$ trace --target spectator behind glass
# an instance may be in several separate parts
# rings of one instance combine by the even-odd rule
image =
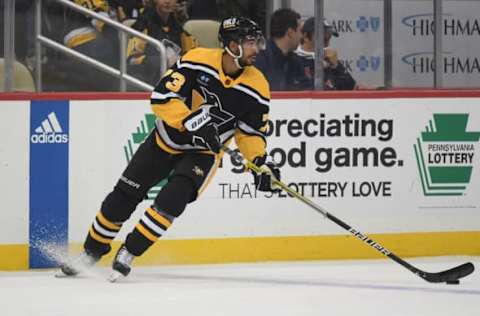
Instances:
[[[303,90],[308,89],[309,80],[305,77],[301,63],[294,53],[300,42],[302,36],[301,32],[300,15],[291,9],[283,8],[274,12],[271,17],[270,26],[270,38],[267,42],[265,50],[261,51],[256,60],[255,66],[261,70],[269,82],[271,90]]]
[[[335,28],[324,19],[324,60],[323,64],[324,68],[324,90],[351,90],[359,88],[351,75],[346,69],[343,64],[339,62],[337,51],[330,46],[331,36],[338,37],[339,35]],[[310,17],[305,22],[302,28],[302,39],[301,44],[295,52],[301,61],[305,76],[309,79],[309,88],[314,89],[315,67],[315,40],[314,29],[315,21],[314,17]]]
[[[145,7],[145,0],[108,0],[109,4],[111,8],[115,13],[118,21],[122,22],[126,20],[133,19],[137,19],[143,11]]]
[[[174,14],[177,4],[177,0],[152,0],[153,6],[147,7],[132,26],[135,29],[163,42],[167,49],[167,67],[170,67],[177,60],[180,55],[197,46],[194,38],[188,32],[187,33],[176,19]],[[130,66],[129,72],[133,75],[150,84],[155,84],[160,77],[159,53],[156,48],[142,40],[134,37],[129,40],[127,51],[128,63]]]

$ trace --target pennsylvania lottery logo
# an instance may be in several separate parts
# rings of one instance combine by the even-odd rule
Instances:
[[[433,122],[431,119],[425,130],[418,139],[414,147],[415,153],[423,190],[424,196],[457,196],[462,195],[470,182],[474,161],[479,160],[474,158],[475,150],[480,137],[480,132],[476,131],[466,131],[469,114],[433,114]]]
[[[138,148],[141,143],[143,143],[155,126],[155,122],[156,118],[154,114],[145,114],[145,120],[140,122],[140,126],[137,126],[136,132],[132,133],[131,139],[128,139],[127,144],[124,148],[124,151],[127,164],[131,161],[133,155]],[[168,182],[168,179],[164,179],[151,188],[147,195],[147,200],[153,200],[159,192],[164,185]]]

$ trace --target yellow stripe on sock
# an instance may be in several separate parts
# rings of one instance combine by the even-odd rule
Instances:
[[[98,212],[97,217],[98,220],[101,224],[110,229],[118,231],[120,230],[121,226],[117,225],[106,219],[101,212]]]
[[[106,244],[110,244],[112,240],[113,239],[108,239],[103,237],[99,235],[94,231],[93,227],[92,225],[89,231],[89,232],[92,238],[99,242]]]
[[[138,223],[135,227],[138,231],[148,239],[153,242],[155,242],[157,239],[157,237],[149,232],[148,230],[141,225],[141,223]]]
[[[163,225],[167,228],[171,226],[171,222],[164,217],[162,216],[157,212],[153,209],[152,208],[148,208],[147,211],[154,219]]]

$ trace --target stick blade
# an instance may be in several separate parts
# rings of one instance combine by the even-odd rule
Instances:
[[[472,263],[468,262],[461,265],[448,270],[436,273],[431,273],[425,272],[419,275],[428,282],[435,283],[454,282],[469,275],[474,272],[475,268]]]

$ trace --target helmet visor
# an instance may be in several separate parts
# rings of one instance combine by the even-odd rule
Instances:
[[[263,35],[260,34],[255,36],[251,35],[246,35],[242,41],[242,45],[246,46],[244,47],[249,47],[253,48],[255,47],[259,50],[265,50],[266,46],[266,41]]]

